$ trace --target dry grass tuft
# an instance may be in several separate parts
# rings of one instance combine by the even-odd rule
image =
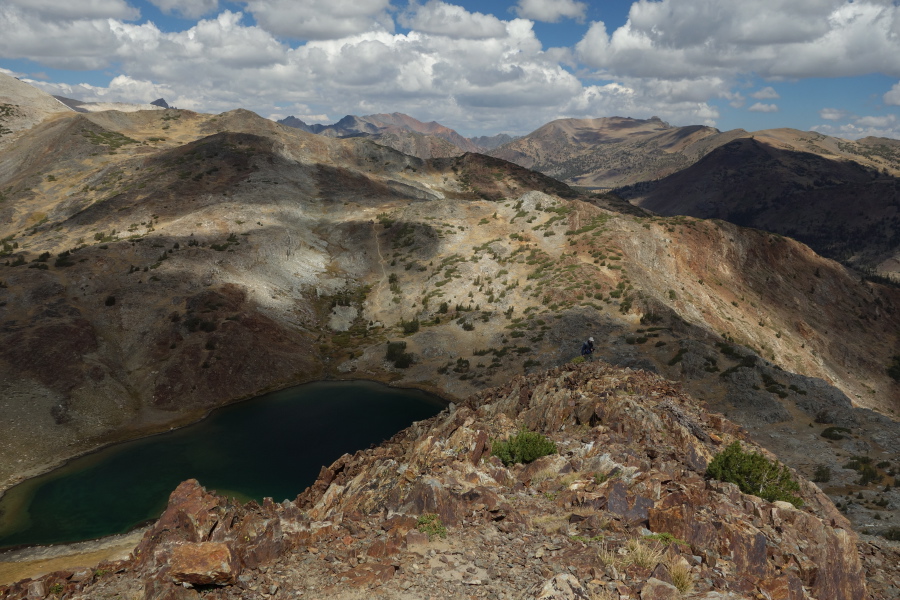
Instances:
[[[657,542],[650,542],[635,538],[629,540],[624,547],[614,550],[603,544],[598,550],[598,558],[602,563],[621,568],[633,564],[645,568],[653,568],[663,559],[663,550]]]
[[[684,560],[672,560],[666,564],[672,578],[672,582],[682,595],[686,595],[692,592],[694,588],[694,577],[690,567]]]
[[[663,555],[663,551],[656,542],[649,542],[636,539],[632,539],[627,542],[626,546],[627,552],[626,556],[630,559],[629,562],[638,566],[653,569],[662,559]]]
[[[560,533],[568,536],[568,529],[569,525],[567,517],[548,515],[532,518],[532,525],[541,529],[547,534]]]
[[[544,481],[548,480],[553,479],[558,476],[558,470],[551,467],[547,467],[536,472],[531,478],[531,485],[535,486]]]

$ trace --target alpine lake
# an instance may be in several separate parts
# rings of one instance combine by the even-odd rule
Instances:
[[[59,468],[10,488],[0,500],[0,549],[20,546],[68,543],[123,533],[162,514],[170,494],[181,481],[193,478],[209,489],[243,502],[271,497],[277,502],[294,498],[316,480],[322,466],[331,464],[336,458],[384,441],[416,421],[433,417],[447,405],[440,397],[417,390],[392,388],[372,381],[315,382],[275,392],[217,410],[199,423],[165,433],[112,446],[76,459]]]

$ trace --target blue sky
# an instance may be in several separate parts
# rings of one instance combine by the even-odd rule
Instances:
[[[243,107],[274,119],[292,114],[309,122],[331,122],[345,115],[401,111],[423,120],[436,120],[469,136],[507,132],[522,135],[553,119],[567,117],[658,116],[675,125],[706,124],[725,130],[791,127],[850,138],[877,135],[900,138],[900,2],[896,0],[749,0],[735,3],[713,0],[655,0],[588,2],[573,0],[444,1],[440,0],[4,0],[0,5],[0,68],[53,93],[88,101],[148,102],[161,96],[181,108],[213,113]]]

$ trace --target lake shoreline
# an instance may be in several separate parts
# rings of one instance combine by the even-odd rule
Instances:
[[[63,544],[30,546],[0,551],[0,586],[10,584],[28,578],[34,578],[58,570],[69,570],[80,567],[92,568],[101,562],[108,560],[120,560],[128,557],[141,540],[152,524],[144,524],[126,533],[103,537],[95,539]]]
[[[54,529],[50,524],[67,517],[62,513],[47,512],[57,510],[51,502],[59,503],[59,492],[50,492],[51,496],[43,495],[42,509],[33,509],[29,488],[16,488],[32,480],[34,486],[44,486],[55,478],[71,478],[64,470],[71,466],[76,474],[85,468],[85,463],[74,461],[87,459],[91,465],[90,456],[112,450],[116,456],[135,451],[126,444],[149,442],[144,448],[154,448],[148,456],[153,457],[146,468],[155,469],[146,473],[143,481],[157,481],[149,497],[164,504],[172,490],[184,479],[198,478],[243,503],[252,498],[258,500],[264,497],[283,496],[290,500],[309,485],[322,466],[327,466],[343,453],[376,444],[391,437],[417,421],[430,418],[454,404],[445,394],[435,393],[431,385],[399,386],[387,384],[375,378],[357,378],[315,380],[274,390],[210,410],[180,427],[166,426],[151,434],[107,444],[58,462],[51,468],[43,470],[43,477],[59,470],[64,471],[40,482],[41,472],[22,479],[14,486],[10,486],[0,498],[7,499],[5,509],[8,519],[3,537],[8,544],[2,551],[6,556],[11,548],[22,549],[58,544],[66,545],[71,540],[102,539],[107,532],[125,531],[131,517],[87,520],[85,524],[106,522],[106,526],[88,525],[85,533],[96,532],[95,536],[79,538],[79,532],[66,539],[65,529]],[[215,467],[204,467],[195,460],[209,459],[209,444],[220,438],[209,438],[207,432],[220,430],[230,420],[229,435],[248,439],[242,453],[235,455],[233,465],[244,464],[242,472],[258,474],[254,465],[264,465],[267,478],[262,480],[244,476],[233,480],[222,477],[220,460],[229,454],[215,454]],[[253,458],[258,450],[263,451],[267,445],[260,442],[260,427],[269,432],[278,448],[287,443],[287,447],[302,450],[307,459],[299,471],[294,471],[296,489],[279,484],[284,478],[279,463],[254,463],[249,465],[241,460],[244,456],[256,461],[268,459]],[[167,434],[177,436],[180,430],[181,436],[172,439],[191,440],[190,445],[202,445],[202,456],[188,454],[195,462],[181,460],[181,455],[164,460],[166,451],[158,452],[172,442],[167,440],[153,442],[154,438]],[[89,494],[100,494],[96,500],[85,499],[83,506],[91,506],[93,512],[104,505],[109,495],[103,495],[105,487],[82,483],[74,490],[93,489]],[[14,535],[17,521],[27,523],[29,519],[36,519],[35,531],[54,531],[55,535],[40,534],[36,536]],[[140,520],[141,511],[130,527],[154,521],[158,515],[152,507],[146,514],[151,519]],[[387,402],[383,411],[369,412],[369,406],[378,406],[378,402]],[[117,472],[138,476],[131,468],[119,465]],[[204,426],[195,432],[183,432],[189,425]],[[227,413],[235,410],[244,416],[237,421]],[[108,464],[106,457],[96,457],[94,464]],[[241,408],[249,400],[261,401],[259,410],[252,402]],[[285,455],[284,452],[272,451],[266,456]],[[314,440],[314,452],[305,440]],[[320,423],[325,432],[313,431]],[[10,489],[22,489],[13,495],[9,497]],[[107,477],[110,482],[121,481],[116,474],[114,479]],[[133,480],[128,490],[137,489]],[[137,501],[133,506],[145,506],[142,501]],[[14,509],[25,498],[20,510]],[[142,459],[132,465],[146,464]],[[238,486],[232,491],[230,481]],[[328,411],[339,411],[333,417]],[[335,437],[332,432],[345,432]],[[119,451],[113,450],[120,445],[124,447]],[[214,421],[207,420],[218,413]],[[338,384],[338,388],[329,388],[333,384]],[[329,403],[332,394],[335,403]],[[316,473],[308,472],[313,466]],[[377,414],[376,421],[369,420]],[[230,436],[227,445],[232,445]]]
[[[67,465],[72,461],[101,451],[114,445],[158,436],[202,422],[218,410],[229,407],[270,394],[313,383],[338,381],[343,382],[363,381],[380,383],[398,390],[418,390],[427,392],[440,398],[449,406],[460,401],[429,382],[411,382],[407,385],[401,386],[394,385],[390,377],[379,377],[375,374],[371,377],[358,377],[348,378],[328,377],[311,379],[271,388],[251,395],[238,398],[200,413],[200,416],[186,415],[186,420],[176,420],[145,427],[137,427],[125,430],[140,432],[133,436],[121,435],[103,441],[98,445],[61,458],[51,459],[44,463],[8,477],[6,481],[0,483],[0,499],[13,487]]]

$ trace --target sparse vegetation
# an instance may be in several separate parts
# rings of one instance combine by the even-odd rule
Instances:
[[[442,523],[437,514],[422,514],[417,521],[417,530],[426,534],[431,541],[434,537],[447,538],[447,529]]]

